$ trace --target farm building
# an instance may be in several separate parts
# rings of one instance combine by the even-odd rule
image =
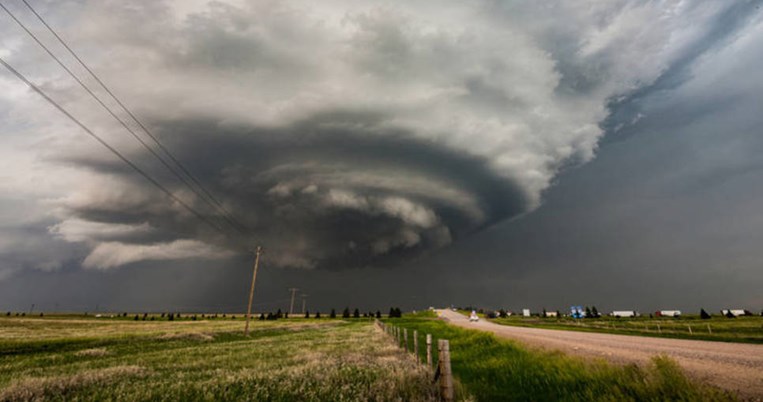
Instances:
[[[555,311],[550,311],[546,312],[546,317],[557,317],[557,312]]]
[[[742,316],[747,315],[747,312],[743,309],[723,309],[725,310],[721,310],[721,311],[723,315],[728,315],[729,312],[735,316]]]
[[[628,310],[626,311],[614,311],[610,314],[615,317],[624,317],[622,318],[629,317],[633,317],[637,316],[637,311]]]
[[[661,310],[657,312],[656,311],[656,316],[661,317],[680,317],[681,315],[681,311],[679,310]]]
[[[522,312],[523,316],[526,317],[530,317],[531,315],[530,309],[523,309]]]

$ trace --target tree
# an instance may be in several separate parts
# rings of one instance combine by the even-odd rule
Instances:
[[[348,307],[346,307],[343,311],[342,318],[349,318],[350,316],[350,311]]]
[[[707,313],[704,309],[705,308],[701,308],[700,315],[701,319],[710,319],[711,317],[711,315]]]
[[[173,313],[169,313],[168,316],[168,320],[170,321],[174,321],[174,315]]]
[[[498,313],[499,318],[505,318],[507,317],[507,313],[504,309],[500,309]]]
[[[310,318],[309,310],[306,310],[305,313],[305,317],[303,318]]]
[[[376,312],[376,317],[377,319],[381,319],[382,317],[381,313],[378,309]]]
[[[353,313],[353,318],[360,318],[360,314],[359,309],[356,308]]]
[[[390,308],[388,315],[388,318],[392,318],[396,317],[396,313],[395,308],[391,307]]]
[[[600,316],[600,315],[596,307],[594,306],[593,305],[591,312],[594,318],[599,318]]]
[[[134,317],[134,321],[138,321],[139,320],[139,316],[136,314]]]
[[[319,311],[317,313],[316,311],[315,317],[316,319],[320,319],[321,317],[321,315]]]
[[[547,317],[547,312],[545,308],[543,308],[542,311],[542,317],[545,318]]]
[[[591,309],[587,306],[585,308],[585,318],[590,318],[592,317],[592,313]]]
[[[335,309],[332,308],[330,314],[330,318],[336,318],[336,313]]]
[[[283,317],[283,313],[282,313],[281,309],[278,309],[275,315],[275,319],[279,319]]]
[[[259,317],[259,320],[265,320],[265,316],[264,313],[261,313]]]

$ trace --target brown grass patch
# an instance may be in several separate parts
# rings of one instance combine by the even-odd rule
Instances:
[[[78,351],[74,354],[77,356],[86,357],[97,357],[109,355],[111,353],[105,348],[94,348],[90,349],[86,349]]]
[[[214,340],[214,334],[203,332],[193,332],[191,333],[169,333],[159,336],[158,339],[167,340],[183,340],[206,341],[210,341]]]
[[[42,401],[55,396],[61,397],[73,390],[91,385],[109,382],[119,377],[144,375],[147,371],[141,366],[117,366],[101,369],[84,371],[70,376],[64,376],[33,378],[19,380],[0,392],[0,401],[4,402],[27,401]]]

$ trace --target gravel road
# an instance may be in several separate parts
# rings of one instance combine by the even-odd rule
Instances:
[[[601,357],[617,363],[646,363],[655,355],[666,354],[676,361],[693,377],[732,391],[737,391],[742,398],[758,401],[763,400],[763,345],[633,336],[507,326],[495,324],[484,320],[472,323],[462,314],[448,310],[438,310],[438,315],[452,324],[462,327],[487,331],[503,337],[515,339],[531,346],[560,350],[568,353],[590,357]]]

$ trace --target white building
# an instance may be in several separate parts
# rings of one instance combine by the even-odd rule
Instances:
[[[624,317],[622,318],[629,317],[633,317],[637,316],[637,315],[636,311],[629,310],[627,311],[614,311],[610,314],[615,317]]]
[[[725,310],[721,310],[723,315],[727,315],[729,311],[735,316],[744,316],[745,314],[745,310],[743,309],[723,309]]]
[[[531,315],[530,309],[523,309],[522,312],[524,317],[530,317]]]
[[[557,312],[555,311],[548,311],[547,313],[546,311],[546,316],[549,317],[557,317]]]

